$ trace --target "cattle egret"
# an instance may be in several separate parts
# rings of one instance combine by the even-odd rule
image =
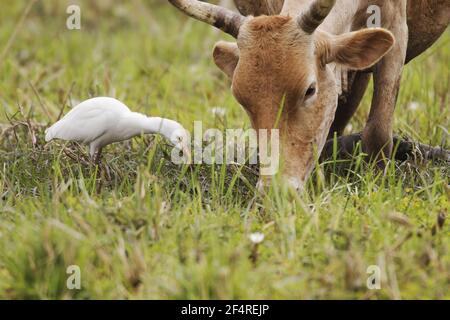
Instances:
[[[160,134],[173,144],[177,149],[182,150],[185,156],[189,156],[189,135],[182,125],[175,121],[168,119],[157,117],[148,117],[145,115],[131,111],[125,104],[113,98],[105,97],[96,97],[82,102],[76,106],[60,120],[46,130],[45,140],[48,142],[54,139],[59,139],[69,141],[74,141],[89,145],[90,155],[94,162],[98,163],[100,159],[101,153],[103,147],[112,143],[123,141],[142,134]]]

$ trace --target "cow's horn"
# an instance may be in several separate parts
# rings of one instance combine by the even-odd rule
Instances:
[[[298,17],[298,23],[300,28],[308,34],[312,34],[317,28],[324,20],[327,16],[335,4],[335,0],[316,0],[310,5],[309,9]]]
[[[241,15],[225,8],[215,5],[195,0],[168,0],[170,3],[189,16],[218,28],[236,38],[238,37],[240,27],[242,24],[245,18]]]

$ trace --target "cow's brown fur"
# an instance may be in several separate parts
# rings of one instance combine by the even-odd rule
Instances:
[[[327,64],[338,61],[355,69],[367,68],[377,62],[391,47],[394,42],[392,35],[387,31],[379,29],[366,30],[335,37],[325,32],[320,32],[310,35],[299,29],[295,19],[288,16],[261,16],[250,20],[241,27],[236,47],[229,43],[220,42],[215,46],[214,57],[216,64],[228,74],[232,80],[233,94],[247,112],[255,129],[266,129],[279,128],[281,139],[281,154],[284,161],[283,172],[295,186],[301,187],[312,169],[314,151],[320,151],[326,140],[328,130],[332,122],[337,104],[337,95],[334,75]],[[305,96],[307,89],[315,83],[317,87],[317,94],[307,98]],[[275,123],[281,107],[283,108],[278,124]],[[235,66],[234,72],[230,73],[230,66]]]
[[[267,15],[273,15],[277,14],[281,11],[283,4],[283,0],[264,0],[258,1],[238,0],[234,0],[236,6],[241,13],[247,16],[250,15],[254,16]]]

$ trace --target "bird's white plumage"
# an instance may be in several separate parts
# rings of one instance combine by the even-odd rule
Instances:
[[[171,143],[177,143],[181,140],[184,144],[189,142],[184,140],[187,135],[185,130],[178,122],[168,119],[153,117],[148,117],[142,114],[133,112],[123,103],[113,98],[105,97],[97,97],[84,101],[76,106],[60,120],[46,130],[45,140],[48,142],[54,139],[58,139],[78,142],[90,145],[90,152],[91,156],[100,149],[108,144],[129,139],[142,133],[160,133],[170,140]]]
[[[121,102],[113,98],[105,97],[97,97],[82,102],[75,107],[60,120],[48,129],[47,129],[45,138],[47,142],[54,139],[58,139],[74,141],[85,143],[90,143],[105,134],[107,130],[113,128],[116,123],[125,115],[131,112],[129,108]]]

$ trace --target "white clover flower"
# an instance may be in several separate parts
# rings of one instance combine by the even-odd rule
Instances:
[[[255,244],[259,244],[263,241],[265,237],[263,233],[257,232],[249,235],[249,238],[251,242]]]
[[[221,107],[214,107],[212,108],[211,109],[211,113],[217,116],[223,117],[225,115],[226,111],[226,109]]]
[[[348,124],[345,128],[345,131],[351,133],[353,132],[353,126],[352,124]]]
[[[413,111],[423,108],[423,105],[421,103],[414,101],[413,101],[409,103],[407,107],[409,110]]]

